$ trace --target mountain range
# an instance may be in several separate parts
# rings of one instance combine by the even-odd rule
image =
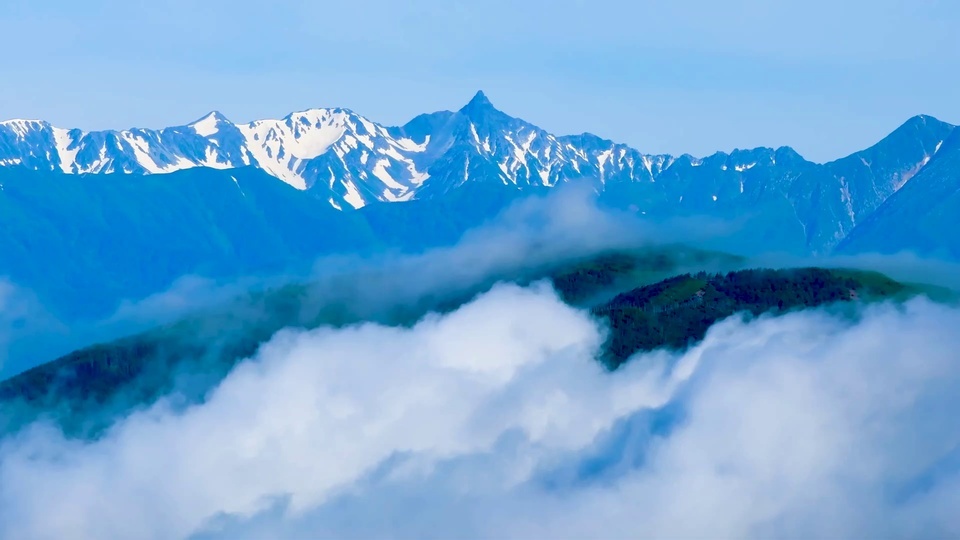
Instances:
[[[90,132],[55,127],[44,121],[14,120],[0,123],[0,165],[17,165],[35,170],[71,173],[120,173],[157,174],[198,167],[225,169],[254,166],[298,189],[309,191],[326,199],[334,208],[359,208],[374,202],[397,202],[444,193],[474,178],[516,185],[552,185],[577,177],[593,177],[602,183],[609,180],[649,182],[674,160],[668,156],[651,156],[594,136],[556,137],[528,123],[508,116],[495,108],[481,91],[458,112],[444,111],[421,115],[400,127],[385,127],[344,108],[316,109],[293,113],[280,120],[260,120],[237,125],[215,111],[188,125],[155,130],[141,129]]]
[[[703,157],[652,155],[591,134],[558,136],[497,109],[481,91],[459,110],[422,114],[402,126],[384,126],[343,108],[306,110],[278,119],[236,124],[215,111],[190,124],[156,130],[92,131],[59,128],[38,120],[9,120],[0,124],[0,274],[48,299],[70,298],[69,306],[82,308],[150,294],[188,273],[216,276],[265,271],[312,260],[321,254],[395,247],[413,249],[455,241],[464,230],[493,216],[518,197],[570,183],[589,183],[604,204],[656,220],[703,216],[737,224],[724,247],[736,251],[772,250],[804,254],[912,250],[960,257],[960,247],[947,231],[960,216],[956,193],[960,175],[960,130],[930,116],[914,116],[872,147],[828,163],[811,163],[790,147],[739,149]]]

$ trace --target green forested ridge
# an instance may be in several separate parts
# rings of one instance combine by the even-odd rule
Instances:
[[[297,283],[250,293],[227,306],[211,309],[158,328],[111,342],[83,348],[0,382],[0,432],[21,425],[39,414],[49,416],[76,432],[96,430],[105,422],[98,413],[129,407],[129,403],[148,403],[175,388],[189,400],[198,400],[240,360],[254,354],[259,346],[280,329],[288,327],[314,328],[322,325],[341,326],[368,320],[391,325],[411,325],[430,311],[445,312],[455,309],[500,280],[526,284],[550,278],[562,299],[584,308],[623,290],[660,279],[683,268],[711,266],[735,267],[741,260],[724,254],[673,247],[668,249],[654,248],[605,252],[587,257],[572,257],[531,268],[522,267],[499,272],[471,285],[381,301],[373,306],[356,300],[360,288],[373,287],[362,278],[344,279],[318,293],[316,284]]]
[[[819,305],[837,301],[866,300],[915,294],[918,290],[875,273],[813,268],[790,270],[742,270],[725,273],[689,273],[667,277],[686,268],[736,268],[743,261],[720,254],[673,248],[666,250],[613,251],[534,268],[507,271],[466,287],[386,301],[375,307],[359,305],[350,286],[338,287],[339,296],[318,296],[312,284],[294,284],[252,293],[223,308],[210,310],[144,333],[107,343],[84,348],[0,382],[0,432],[13,429],[40,416],[49,417],[75,434],[92,434],[108,424],[113,415],[138,404],[146,404],[173,390],[189,403],[200,399],[241,359],[249,357],[278,330],[288,327],[341,326],[367,320],[393,325],[411,325],[427,313],[451,311],[501,280],[527,284],[547,277],[565,302],[592,310],[594,314],[609,321],[612,330],[603,359],[613,369],[637,351],[666,347],[679,348],[702,338],[711,323],[744,310],[752,314]],[[352,286],[364,287],[362,280]]]
[[[612,367],[617,367],[635,353],[663,347],[681,348],[702,339],[711,325],[720,320],[740,312],[755,316],[769,312],[779,312],[834,303],[908,297],[924,292],[919,288],[902,284],[876,272],[836,269],[800,268],[783,270],[761,269],[740,270],[721,274],[696,273],[680,275],[617,295],[610,301],[592,308],[594,314],[607,320],[611,331],[605,351],[605,361]]]

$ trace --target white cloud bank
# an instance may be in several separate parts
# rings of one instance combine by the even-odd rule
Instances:
[[[504,285],[445,316],[430,316],[409,330],[367,324],[340,330],[284,330],[229,375],[204,404],[178,413],[163,405],[131,415],[96,442],[67,441],[55,429],[38,425],[0,444],[0,538],[418,538],[939,537],[960,534],[960,453],[960,362],[960,310],[923,301],[869,308],[856,323],[815,311],[746,323],[733,319],[714,327],[704,342],[684,355],[648,354],[610,375],[592,359],[602,341],[602,329],[584,313],[564,305],[549,288]]]

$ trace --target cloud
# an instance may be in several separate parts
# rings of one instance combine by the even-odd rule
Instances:
[[[17,361],[19,357],[35,349],[50,338],[63,336],[68,330],[54,316],[44,309],[38,300],[30,291],[20,287],[5,277],[0,276],[0,380],[6,372],[18,369]]]
[[[193,275],[186,275],[176,280],[165,290],[148,296],[138,301],[123,300],[113,314],[104,323],[154,324],[217,304],[223,304],[242,293],[259,284],[250,279],[242,279],[227,283],[220,283],[211,279]]]
[[[124,300],[113,314],[101,320],[61,319],[48,310],[30,290],[19,286],[0,276],[0,380],[95,342],[103,342],[158,326],[210,307],[227,305],[228,301],[263,284],[247,277],[224,283],[196,276],[183,276],[167,289],[137,301]]]
[[[24,538],[342,537],[574,538],[591,537],[803,537],[942,536],[960,532],[954,510],[958,497],[960,429],[957,362],[959,310],[924,300],[867,308],[853,320],[815,310],[748,322],[735,317],[714,327],[702,344],[683,354],[643,354],[615,374],[603,371],[595,360],[605,330],[586,314],[563,304],[552,290],[541,284],[526,288],[503,284],[447,315],[429,315],[410,329],[366,323],[342,329],[284,330],[238,367],[199,405],[182,410],[165,400],[128,416],[97,441],[70,440],[42,423],[0,442],[0,536]]]
[[[347,296],[353,304],[383,306],[385,298],[400,303],[442,292],[468,289],[491,279],[511,279],[542,267],[615,249],[671,251],[677,265],[673,272],[683,272],[689,248],[681,249],[680,244],[708,244],[715,236],[735,230],[736,224],[715,220],[681,219],[658,223],[632,212],[621,211],[598,204],[598,196],[587,183],[559,185],[544,196],[527,196],[516,201],[495,217],[467,231],[455,245],[438,247],[419,254],[388,254],[365,259],[347,256],[325,257],[315,263],[313,292],[325,300],[332,296]],[[697,269],[709,266],[709,262],[701,259],[694,262]]]
[[[597,406],[612,413],[646,398],[644,391],[632,396],[613,384],[608,395],[588,393],[585,404],[569,393],[551,390],[549,380],[584,379],[600,385],[603,371],[596,362],[583,362],[600,343],[600,330],[583,314],[564,307],[550,290],[505,286],[445,317],[429,317],[409,331],[367,324],[340,331],[282,332],[263,348],[257,360],[240,365],[203,405],[175,415],[162,402],[148,412],[134,414],[96,443],[69,442],[42,425],[4,444],[0,469],[0,530],[30,535],[86,535],[100,537],[182,537],[218,513],[251,514],[262,508],[264,497],[290,492],[293,508],[310,508],[322,502],[397,452],[420,452],[440,458],[485,450],[510,428],[526,432],[533,441],[561,447],[587,444],[604,423],[592,420]],[[526,395],[518,385],[524,380],[535,381],[548,374],[544,395]],[[43,518],[51,508],[42,503],[55,493],[58,520]]]

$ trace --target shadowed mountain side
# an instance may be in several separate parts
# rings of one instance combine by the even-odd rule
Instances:
[[[378,244],[374,233],[360,214],[341,212],[282,183],[259,170],[251,168],[233,170],[193,169],[167,175],[71,175],[0,168],[0,254],[0,273],[21,287],[34,291],[43,305],[65,319],[106,316],[116,309],[120,299],[138,299],[168,288],[176,279],[188,274],[212,277],[305,271],[319,254],[370,249]]]
[[[960,131],[955,130],[921,171],[857,227],[850,234],[836,250],[840,253],[893,253],[908,251],[924,256],[960,261],[960,236],[955,232],[960,220]]]

